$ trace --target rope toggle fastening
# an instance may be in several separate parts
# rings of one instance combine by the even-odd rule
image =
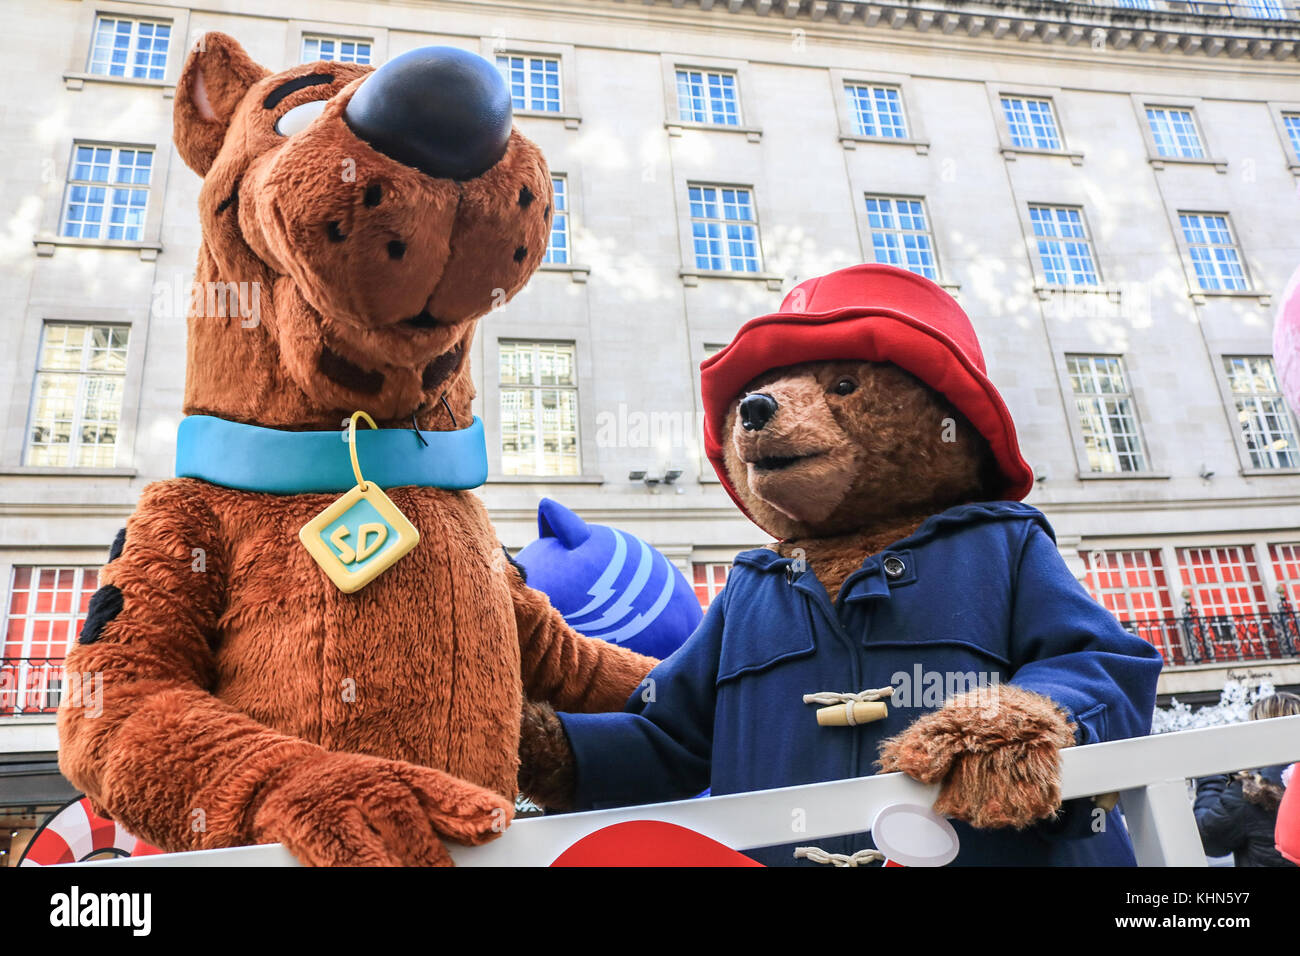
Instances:
[[[830,853],[819,847],[797,847],[794,851],[794,859],[807,859],[811,862],[821,864],[828,864],[838,867],[856,867],[885,859],[884,853],[874,849],[865,849],[859,850],[852,854]]]
[[[883,699],[891,696],[895,688],[891,687],[865,690],[854,694],[833,692],[822,692],[803,696],[803,703],[823,705],[816,715],[819,726],[854,726],[883,719],[888,715],[887,705]]]

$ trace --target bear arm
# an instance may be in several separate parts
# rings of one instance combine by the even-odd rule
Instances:
[[[585,637],[569,626],[544,593],[528,587],[516,571],[509,569],[521,656],[521,667],[525,695],[531,699],[547,702],[557,710],[581,713],[620,711],[658,661],[596,638]]]
[[[168,852],[257,843],[251,820],[266,782],[289,763],[323,754],[321,747],[275,732],[212,696],[216,672],[212,645],[223,603],[225,571],[214,518],[202,496],[202,483],[178,479],[149,486],[128,525],[124,550],[101,573],[101,593],[117,590],[116,611],[92,633],[88,629],[66,657],[66,670],[73,678],[58,715],[60,770],[91,798],[93,804],[136,835]]]

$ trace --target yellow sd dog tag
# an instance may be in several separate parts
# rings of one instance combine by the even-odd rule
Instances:
[[[359,417],[363,418],[375,429],[377,425],[367,413],[359,410],[350,417],[348,439],[352,465],[357,484],[300,529],[298,538],[340,591],[351,593],[361,589],[407,554],[419,541],[419,532],[376,484],[364,481],[359,464],[356,447],[356,424]]]

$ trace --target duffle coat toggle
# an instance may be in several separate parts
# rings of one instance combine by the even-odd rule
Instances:
[[[894,688],[890,686],[884,688],[865,690],[854,694],[833,692],[824,692],[803,695],[803,702],[807,704],[814,703],[822,705],[816,715],[818,725],[826,727],[853,727],[888,717],[888,706],[884,699],[892,695]]]

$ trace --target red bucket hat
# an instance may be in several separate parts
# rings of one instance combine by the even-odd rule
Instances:
[[[727,476],[722,452],[726,415],[731,403],[751,379],[776,368],[817,360],[857,360],[893,363],[946,397],[988,441],[1005,481],[1003,496],[1014,501],[1027,496],[1034,478],[1019,449],[1014,424],[1000,395],[987,376],[983,355],[969,318],[953,298],[932,281],[907,270],[884,264],[861,264],[802,282],[786,296],[780,311],[747,321],[728,346],[701,364],[706,454],[731,498],[752,519]]]

